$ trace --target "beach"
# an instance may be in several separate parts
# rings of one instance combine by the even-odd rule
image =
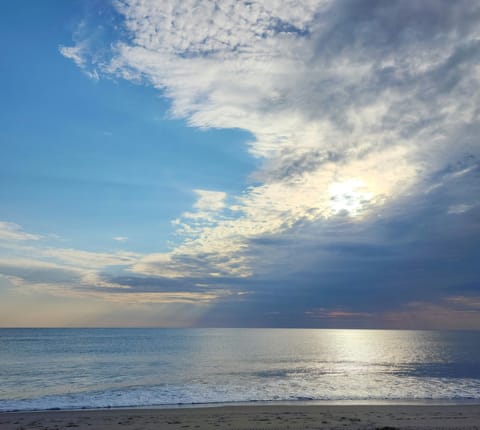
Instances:
[[[480,429],[480,405],[315,405],[309,406],[282,405],[236,406],[159,409],[118,409],[0,413],[0,430],[25,430],[29,429],[46,430],[73,428],[77,429],[114,430],[193,429],[203,430],[210,429],[248,430],[275,429],[360,429]]]

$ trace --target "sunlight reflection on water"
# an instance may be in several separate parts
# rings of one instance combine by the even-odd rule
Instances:
[[[193,330],[133,329],[0,329],[1,366],[0,371],[0,410],[125,406],[191,403],[310,399],[325,400],[446,399],[480,399],[480,334],[476,332],[444,332],[422,331],[258,329],[197,329]]]

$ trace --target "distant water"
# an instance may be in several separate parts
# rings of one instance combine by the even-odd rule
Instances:
[[[0,329],[0,411],[60,408],[94,408],[228,402],[318,400],[349,401],[418,400],[480,400],[480,332],[390,331],[364,330],[232,329]]]

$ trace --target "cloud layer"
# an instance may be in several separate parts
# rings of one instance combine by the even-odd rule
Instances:
[[[478,238],[479,172],[480,5],[470,1],[278,1],[274,2],[230,1],[116,0],[113,6],[122,19],[122,30],[114,35],[111,50],[100,55],[91,39],[85,38],[59,51],[93,77],[117,77],[153,86],[171,101],[171,116],[186,119],[191,126],[203,128],[236,128],[249,131],[254,138],[248,143],[250,153],[261,161],[261,167],[251,175],[251,184],[239,195],[228,195],[221,190],[195,189],[197,203],[173,222],[180,241],[170,252],[144,255],[97,255],[87,269],[113,289],[124,287],[145,294],[162,293],[166,301],[183,293],[183,300],[216,302],[215,313],[203,321],[214,324],[246,322],[238,315],[248,315],[258,324],[316,324],[320,319],[364,321],[379,325],[424,307],[426,316],[436,306],[458,305],[463,299],[452,302],[449,297],[473,297],[471,288],[480,273],[474,267],[475,242]],[[90,258],[79,251],[43,250],[40,255],[68,264]],[[5,234],[24,235],[17,227],[6,224]],[[123,278],[105,267],[121,265]],[[466,325],[480,325],[476,311]],[[163,291],[166,285],[178,293]],[[425,319],[427,325],[436,318]]]
[[[182,273],[190,273],[181,263],[182,257],[208,256],[212,272],[227,275],[249,275],[251,265],[244,253],[248,240],[283,232],[299,222],[323,219],[343,213],[354,217],[367,216],[375,208],[407,193],[422,193],[433,176],[453,162],[462,163],[466,157],[472,157],[471,164],[477,163],[478,147],[473,130],[478,122],[478,96],[471,93],[479,84],[479,57],[478,6],[469,2],[393,2],[386,4],[375,2],[262,2],[219,2],[125,1],[116,3],[132,39],[116,43],[114,59],[104,69],[127,79],[145,79],[171,99],[173,115],[186,118],[195,127],[245,128],[256,137],[250,144],[250,153],[263,159],[263,166],[255,175],[262,183],[245,190],[243,196],[231,196],[233,217],[225,220],[220,212],[226,208],[210,206],[220,214],[216,222],[210,213],[211,225],[195,229],[196,237],[170,254]],[[163,271],[159,259],[158,275]]]

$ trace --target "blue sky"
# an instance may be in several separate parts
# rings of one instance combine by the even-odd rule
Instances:
[[[472,2],[280,1],[274,4],[259,2],[135,1],[95,2],[23,1],[2,5],[1,21],[3,66],[0,70],[0,139],[2,151],[0,174],[0,326],[86,325],[141,326],[266,326],[480,328],[479,259],[479,111],[480,7]]]
[[[111,237],[128,236],[134,249],[139,252],[163,251],[172,231],[169,221],[192,206],[195,198],[192,188],[220,188],[237,194],[245,185],[248,174],[255,164],[243,145],[249,134],[227,130],[200,130],[186,126],[185,121],[169,119],[168,102],[151,88],[116,79],[92,79],[79,71],[72,62],[59,54],[58,46],[71,43],[72,34],[85,12],[82,2],[48,2],[40,7],[27,2],[25,7],[18,5],[3,16],[5,62],[12,66],[2,71],[2,91],[9,103],[2,103],[2,140],[4,144],[4,160],[1,195],[4,219],[13,219],[26,228],[44,234],[60,235],[77,246],[94,251],[116,246]],[[7,41],[15,39],[17,45],[11,46]]]

